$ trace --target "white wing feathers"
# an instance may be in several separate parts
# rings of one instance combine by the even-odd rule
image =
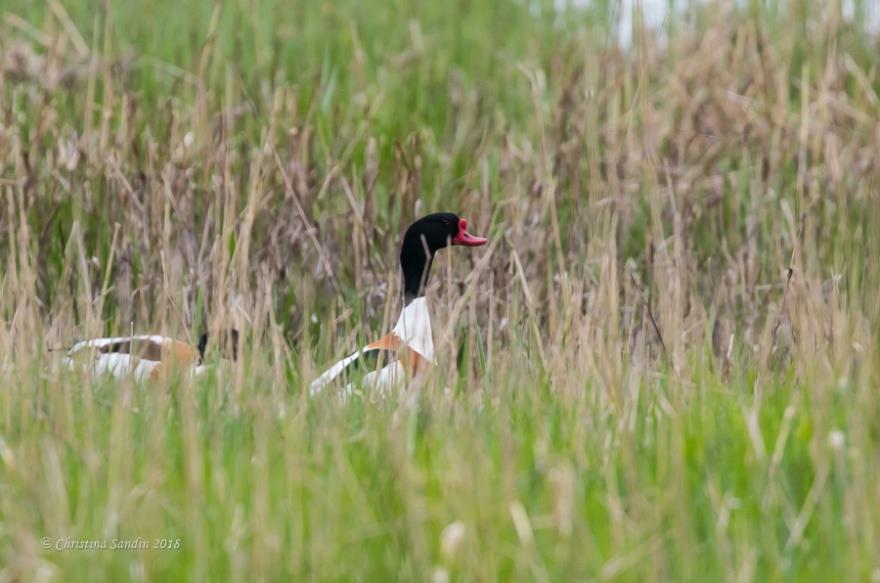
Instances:
[[[74,344],[67,352],[68,356],[74,353],[87,348],[99,348],[113,344],[134,341],[151,341],[159,344],[163,344],[170,339],[160,335],[136,335],[134,336],[118,337],[98,338],[80,341]]]
[[[325,387],[337,379],[349,364],[355,360],[361,355],[361,351],[356,351],[333,365],[312,382],[310,386],[310,394],[315,395]]]

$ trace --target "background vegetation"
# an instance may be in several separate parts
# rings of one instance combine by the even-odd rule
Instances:
[[[878,37],[866,24],[870,3],[709,1],[676,11],[657,29],[644,29],[637,10],[631,36],[614,29],[622,7],[611,1],[579,5],[521,1],[375,2],[4,0],[0,39],[0,580],[328,579],[333,580],[868,580],[880,578],[880,448],[878,420],[880,273]],[[430,287],[439,365],[420,388],[340,403],[331,392],[310,399],[304,388],[322,367],[390,326],[400,309],[397,253],[401,233],[412,219],[433,210],[455,210],[493,240],[487,248],[443,252]],[[159,331],[186,339],[232,324],[246,334],[245,357],[218,378],[150,387],[63,371],[54,348],[94,334]],[[181,539],[179,550],[43,550],[43,539]]]

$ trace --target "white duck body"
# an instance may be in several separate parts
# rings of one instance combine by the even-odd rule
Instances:
[[[408,380],[412,380],[425,370],[428,364],[434,364],[434,351],[432,330],[430,316],[426,298],[422,296],[413,300],[403,308],[396,324],[390,333],[378,341],[369,344],[339,361],[312,382],[310,386],[310,392],[313,396],[335,381],[350,374],[359,367],[361,360],[372,353],[385,356],[394,353],[386,365],[364,373],[358,384],[364,388],[377,390],[384,392]],[[342,389],[342,396],[348,396],[357,388],[349,381]]]

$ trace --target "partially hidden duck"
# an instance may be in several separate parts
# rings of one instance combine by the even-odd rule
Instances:
[[[354,390],[353,380],[359,380],[363,388],[384,390],[403,382],[413,380],[435,362],[431,320],[424,290],[435,253],[449,245],[472,247],[485,245],[488,239],[472,235],[467,231],[468,221],[448,211],[426,215],[409,226],[404,236],[400,254],[400,264],[403,276],[404,294],[404,306],[396,324],[390,333],[352,353],[333,365],[311,383],[310,392],[313,396],[335,382],[345,383],[341,394],[346,397]]]
[[[119,378],[131,377],[139,381],[156,381],[178,372],[194,376],[206,371],[205,357],[208,346],[208,334],[204,333],[200,338],[197,346],[165,336],[152,334],[120,337],[96,338],[77,342],[67,350],[65,364],[70,368],[90,370],[95,375],[107,374]],[[220,333],[214,345],[220,358],[237,360],[239,334],[237,330],[231,329]]]

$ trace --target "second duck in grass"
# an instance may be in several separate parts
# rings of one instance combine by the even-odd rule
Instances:
[[[95,375],[107,374],[119,378],[131,377],[139,381],[156,381],[178,373],[197,375],[207,370],[205,357],[209,346],[208,334],[204,333],[196,346],[173,338],[159,335],[140,335],[120,337],[95,338],[77,342],[67,350],[65,364],[70,368],[90,370]],[[238,330],[230,329],[220,333],[216,341],[211,344],[221,358],[237,360],[239,336]]]

